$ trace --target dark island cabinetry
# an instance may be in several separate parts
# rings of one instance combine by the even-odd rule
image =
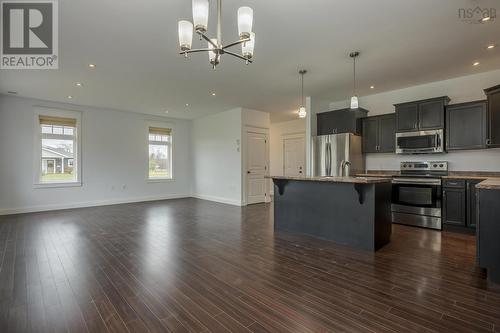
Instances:
[[[488,112],[489,136],[487,142],[488,147],[500,147],[500,85],[484,90],[488,100]]]
[[[436,129],[440,129],[445,127],[445,107],[450,101],[449,97],[445,96],[418,101],[403,103],[394,105],[396,110],[396,125],[397,132],[405,132]]]
[[[487,118],[487,101],[477,101],[466,103],[448,105],[446,109],[446,138],[447,136],[446,145],[447,150],[479,149],[483,149],[487,147],[487,137],[488,133]]]
[[[319,113],[317,115],[317,135],[326,135],[348,133],[361,134],[361,118],[366,117],[368,110],[360,108],[355,110],[349,109],[344,109],[338,110]]]
[[[363,150],[364,153],[395,153],[395,139],[396,119],[395,114],[387,114],[385,115],[375,116],[362,119]]]

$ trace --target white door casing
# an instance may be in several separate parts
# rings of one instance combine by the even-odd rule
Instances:
[[[306,154],[305,149],[305,137],[302,133],[298,135],[288,135],[283,137],[283,173],[285,176],[300,177],[304,177],[305,175]]]
[[[247,150],[246,167],[246,185],[247,199],[246,203],[249,204],[262,203],[267,201],[267,185],[268,181],[265,177],[268,171],[268,139],[267,134],[248,131],[246,141]]]

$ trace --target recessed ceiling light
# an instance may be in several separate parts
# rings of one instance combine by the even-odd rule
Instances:
[[[489,16],[485,17],[484,17],[480,20],[483,22],[490,21],[491,19],[491,17]]]
[[[372,85],[371,87],[370,85],[370,89],[374,89],[376,87]]]
[[[82,87],[82,83],[80,82],[76,82],[75,85],[79,87]]]
[[[167,114],[170,112],[167,110],[165,110],[164,113]]]
[[[213,96],[216,96],[216,93],[214,92],[213,91],[211,95]]]
[[[184,105],[187,107],[189,107],[189,104],[187,103]]]
[[[479,62],[477,62],[477,61],[473,63],[473,66],[477,66],[481,63]]]
[[[69,99],[73,99],[73,96],[69,95],[66,97]]]
[[[96,68],[96,65],[91,63],[87,66],[92,69]]]
[[[492,49],[496,47],[496,45],[495,44],[491,44],[487,46],[487,49]]]

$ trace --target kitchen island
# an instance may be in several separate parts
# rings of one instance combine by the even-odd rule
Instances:
[[[274,230],[310,235],[362,250],[375,251],[389,243],[392,231],[391,216],[391,180],[387,178],[367,177],[293,177],[273,176],[274,190]]]

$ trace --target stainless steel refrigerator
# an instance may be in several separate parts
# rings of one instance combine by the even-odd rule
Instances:
[[[364,159],[362,153],[362,137],[350,133],[340,134],[318,136],[313,138],[313,154],[312,158],[313,164],[312,168],[313,172],[313,176],[349,176],[355,173],[364,171]]]

